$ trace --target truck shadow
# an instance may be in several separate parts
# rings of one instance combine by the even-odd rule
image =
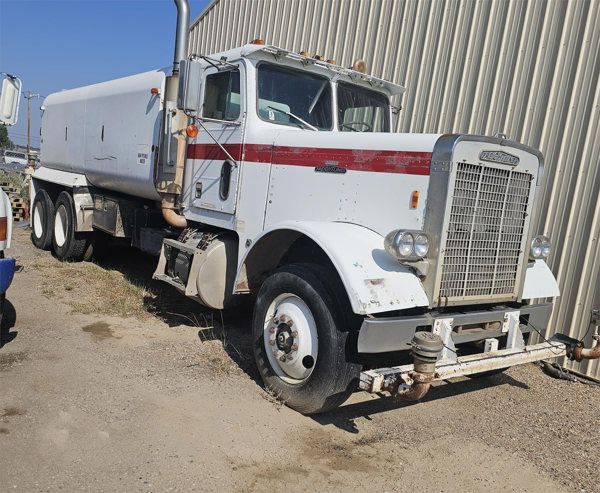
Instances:
[[[0,325],[0,348],[4,347],[4,346],[12,341],[17,337],[18,333],[17,331],[11,331],[11,328],[13,328],[16,322],[16,312],[15,308],[9,300],[5,298],[4,308]]]

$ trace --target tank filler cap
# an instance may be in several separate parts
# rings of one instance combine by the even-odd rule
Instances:
[[[443,350],[443,342],[440,336],[431,332],[419,331],[415,333],[411,342],[412,352],[415,356],[426,358],[431,358],[436,359],[438,354]]]

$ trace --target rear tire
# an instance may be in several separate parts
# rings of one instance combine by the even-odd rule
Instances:
[[[53,233],[54,205],[48,194],[44,189],[39,189],[36,194],[32,205],[31,216],[31,229],[32,227],[31,238],[32,242],[37,248],[45,250],[50,249],[52,245]]]
[[[311,264],[293,264],[281,268],[265,280],[258,294],[253,317],[253,345],[257,366],[267,389],[288,406],[304,414],[314,414],[328,411],[342,404],[356,388],[360,369],[359,365],[351,361],[353,333],[347,321],[351,313],[349,304],[345,299],[337,298],[339,291],[333,275],[325,269]]]
[[[75,214],[74,203],[72,197],[67,191],[62,191],[58,198],[55,207],[53,234],[52,244],[54,253],[59,260],[66,261],[82,261],[89,245],[89,235],[82,233],[76,233]]]

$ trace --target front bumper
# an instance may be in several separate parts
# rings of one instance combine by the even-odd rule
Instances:
[[[370,392],[389,391],[397,400],[418,400],[426,394],[432,382],[449,378],[505,369],[514,366],[562,356],[566,356],[577,361],[600,358],[600,335],[594,335],[594,347],[584,348],[581,342],[558,333],[550,339],[535,345],[525,346],[519,323],[520,311],[507,312],[504,326],[506,330],[506,347],[498,350],[499,342],[497,338],[485,339],[485,348],[482,353],[459,356],[451,340],[452,327],[445,320],[435,326],[441,329],[439,334],[431,334],[429,339],[434,340],[439,336],[439,348],[443,348],[438,355],[427,358],[423,341],[428,340],[421,335],[415,338],[412,349],[414,364],[363,371],[360,376],[360,388]]]
[[[507,313],[514,312],[514,308],[505,307],[465,312],[436,313],[432,312],[423,315],[400,317],[368,318],[364,320],[359,333],[358,344],[358,353],[379,353],[405,350],[409,349],[413,336],[417,330],[428,330],[423,327],[434,327],[438,321],[448,321],[453,328],[452,339],[455,345],[463,343],[504,336],[505,332],[502,328]],[[526,333],[530,331],[530,326],[540,330],[547,328],[552,309],[552,303],[544,303],[535,305],[527,305],[519,308],[520,318],[528,323],[521,326],[521,332]],[[468,326],[468,330],[461,329]]]
[[[501,369],[546,359],[569,355],[569,344],[558,337],[554,337],[545,342],[520,349],[514,348],[493,351],[461,357],[454,362],[449,362],[435,366],[435,372],[429,382]],[[365,371],[361,373],[360,382],[360,388],[369,392],[389,391],[392,387],[397,391],[408,390],[414,383],[414,364],[390,368]]]

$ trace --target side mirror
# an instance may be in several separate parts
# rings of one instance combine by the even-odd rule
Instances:
[[[180,65],[179,86],[177,104],[178,109],[186,111],[193,115],[197,114],[200,108],[201,80],[202,72],[204,64],[200,61],[196,60],[181,60]]]
[[[12,75],[4,73],[0,73],[2,77],[2,82],[0,96],[0,123],[9,126],[16,124],[18,119],[18,113],[22,84],[20,79]]]

